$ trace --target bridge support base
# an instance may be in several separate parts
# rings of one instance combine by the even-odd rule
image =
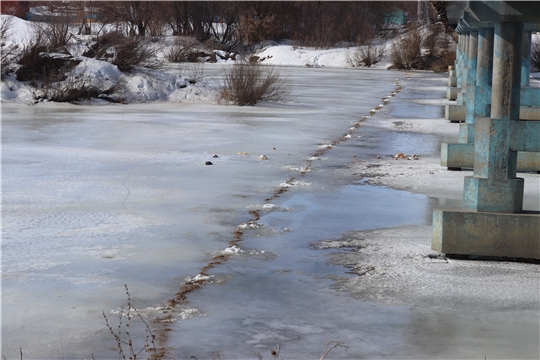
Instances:
[[[433,215],[433,228],[432,249],[445,254],[458,255],[489,256],[498,257],[528,259],[540,259],[540,213],[524,213],[518,214],[477,212],[461,210],[449,210],[435,209]]]

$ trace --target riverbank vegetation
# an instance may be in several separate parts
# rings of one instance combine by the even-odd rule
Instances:
[[[35,101],[77,102],[82,100],[97,99],[123,103],[127,97],[119,94],[126,91],[121,75],[96,83],[95,76],[87,75],[89,64],[96,67],[96,61],[112,65],[122,74],[150,76],[151,71],[165,69],[173,64],[212,62],[264,63],[269,59],[256,55],[270,45],[287,45],[299,49],[347,49],[346,67],[373,67],[385,57],[391,58],[391,69],[425,69],[443,71],[454,61],[454,45],[443,24],[419,27],[414,3],[369,1],[361,2],[316,2],[272,1],[266,2],[162,1],[68,2],[50,1],[33,3],[26,15],[29,30],[23,42],[10,40],[16,31],[12,17],[3,15],[0,27],[2,54],[2,79],[11,78],[31,86]],[[262,71],[260,67],[238,66],[231,70],[224,85],[219,91],[219,99],[238,105],[255,105],[259,100],[278,101],[286,99],[286,91],[277,96],[277,92],[287,88],[275,69]],[[240,80],[238,69],[256,70],[267,75],[257,89],[253,86],[241,91],[232,79]],[[200,77],[176,81],[174,85],[181,88],[200,81]],[[436,19],[436,12],[432,8],[431,18]],[[246,90],[253,90],[247,97]]]

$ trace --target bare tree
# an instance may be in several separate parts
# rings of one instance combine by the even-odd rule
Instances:
[[[40,21],[32,22],[32,26],[34,27],[34,32],[39,35],[40,40],[48,52],[66,52],[66,47],[72,36],[71,26],[74,20],[73,10],[65,3],[53,1],[47,1],[49,2],[44,2],[40,9],[41,13],[40,17]]]
[[[10,64],[12,64],[16,59],[18,55],[18,45],[10,42],[8,40],[14,33],[13,16],[3,16],[0,21],[0,63],[2,74],[3,76],[8,69]]]
[[[104,17],[104,21],[112,23],[118,22],[126,26],[126,35],[131,36],[145,36],[148,28],[158,13],[159,2],[145,1],[113,1],[105,3],[99,4],[101,8],[101,13]]]
[[[269,39],[274,38],[279,31],[279,23],[276,21],[277,15],[271,12],[272,11],[264,13],[255,7],[250,7],[241,15],[239,25],[237,31],[240,39],[250,45]]]
[[[173,35],[178,36],[178,35],[187,36],[192,34],[192,27],[190,23],[189,16],[189,1],[164,1],[160,7],[162,15],[166,23],[169,25],[173,32]]]
[[[74,1],[70,2],[71,10],[73,17],[73,21],[77,26],[78,30],[76,35],[92,35],[92,24],[97,23],[99,19],[99,6],[96,6],[96,3],[92,1]]]

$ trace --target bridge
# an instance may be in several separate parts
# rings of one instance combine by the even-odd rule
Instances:
[[[517,176],[518,171],[540,171],[540,88],[529,87],[530,69],[531,32],[540,30],[540,1],[469,1],[462,13],[456,28],[459,37],[455,68],[449,72],[448,98],[457,101],[457,105],[449,105],[446,109],[446,120],[460,122],[458,143],[451,144],[443,143],[441,149],[441,164],[451,170],[466,168],[473,169],[473,175],[465,177],[462,209],[434,209],[432,249],[451,256],[477,256],[528,259],[540,259],[540,212],[523,210],[524,179]]]

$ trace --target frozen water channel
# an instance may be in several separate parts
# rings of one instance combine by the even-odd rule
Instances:
[[[211,358],[214,351],[224,358],[254,358],[253,351],[267,351],[279,342],[286,357],[320,357],[326,341],[341,341],[350,347],[348,353],[338,348],[331,355],[344,358],[391,356],[403,346],[408,319],[405,309],[355,300],[331,287],[333,276],[347,276],[345,267],[328,265],[323,251],[313,249],[309,244],[355,230],[430,222],[431,206],[428,197],[366,184],[343,177],[333,171],[354,161],[397,152],[434,153],[440,144],[434,136],[384,132],[364,125],[353,131],[354,125],[392,93],[407,74],[388,71],[314,68],[281,68],[281,72],[290,78],[294,99],[289,103],[239,107],[209,104],[169,103],[99,106],[46,105],[36,107],[2,104],[2,354],[9,359],[18,358],[21,347],[27,359],[117,358],[116,344],[105,325],[102,310],[111,321],[126,299],[124,284],[128,285],[133,303],[166,342],[167,355],[176,358]],[[171,323],[152,323],[151,319],[164,317],[163,309],[189,278],[193,278],[219,254],[232,254],[228,260],[208,270],[208,284],[187,295],[187,303],[178,305],[168,315]],[[133,323],[136,340],[140,345],[142,324]],[[230,246],[240,228],[243,232],[237,248]],[[206,73],[219,78],[219,67],[210,67]],[[441,107],[433,106],[434,116],[440,116]]]

